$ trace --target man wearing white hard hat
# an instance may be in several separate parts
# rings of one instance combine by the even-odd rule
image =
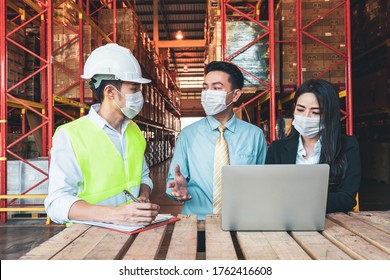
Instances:
[[[159,206],[149,202],[149,196],[153,186],[144,157],[146,142],[142,133],[136,124],[132,119],[141,111],[143,104],[143,98],[140,85],[151,82],[143,77],[139,63],[129,50],[116,44],[108,44],[94,50],[86,61],[84,68],[83,79],[90,79],[89,85],[101,103],[92,105],[88,115],[61,126],[56,131],[53,140],[49,173],[49,189],[45,204],[46,211],[52,220],[58,223],[66,223],[72,220],[84,220],[131,225],[147,224],[153,221],[158,213]],[[132,201],[131,195],[137,197],[140,203]]]

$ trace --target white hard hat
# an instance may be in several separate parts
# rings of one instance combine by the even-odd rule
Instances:
[[[84,73],[80,76],[84,79],[89,79],[93,78],[97,81],[94,84],[95,88],[99,87],[101,80],[118,80],[144,84],[145,83],[150,83],[151,80],[143,78],[141,69],[139,63],[129,49],[126,48],[113,43],[109,43],[94,50],[88,58],[84,66]]]

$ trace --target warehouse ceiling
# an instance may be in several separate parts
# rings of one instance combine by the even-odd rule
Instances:
[[[200,94],[204,73],[205,51],[205,34],[204,29],[206,17],[207,4],[208,0],[158,0],[158,44],[162,53],[167,52],[169,58],[167,63],[170,70],[176,70],[176,78],[182,93],[182,97],[186,96],[191,99],[199,96]],[[146,28],[151,39],[155,39],[153,32],[153,0],[144,0],[142,1],[134,1],[135,9],[139,19]],[[180,41],[176,37],[178,31],[181,31],[183,37]]]

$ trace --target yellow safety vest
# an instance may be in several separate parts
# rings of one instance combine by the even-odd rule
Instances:
[[[89,203],[95,204],[116,195],[125,189],[129,191],[131,187],[139,186],[141,181],[143,161],[146,144],[144,137],[138,126],[132,120],[128,125],[125,132],[127,141],[125,159],[124,161],[121,155],[103,129],[87,117],[83,117],[62,126],[57,129],[65,129],[70,140],[77,160],[81,168],[84,181],[84,186],[82,192],[77,196]]]

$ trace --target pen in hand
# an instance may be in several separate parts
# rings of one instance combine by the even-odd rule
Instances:
[[[140,202],[137,198],[128,191],[126,190],[123,191],[127,197],[131,198],[133,202]]]

